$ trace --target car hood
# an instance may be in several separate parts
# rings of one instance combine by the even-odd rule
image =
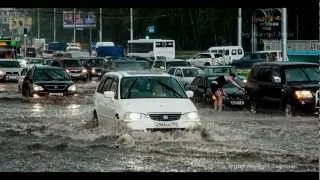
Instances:
[[[244,92],[235,87],[231,87],[233,88],[223,88],[224,92],[229,96],[243,96],[244,94]]]
[[[121,107],[123,107],[123,111],[128,112],[148,113],[153,112],[173,112],[184,113],[188,112],[197,111],[196,107],[195,106],[191,101],[191,100],[186,98],[182,99],[172,98],[145,98],[141,99],[122,99],[120,102]]]
[[[290,87],[294,90],[310,90],[314,92],[320,88],[320,84],[319,84],[315,82],[314,83],[308,82],[291,82],[293,83],[288,83],[289,88]]]
[[[71,81],[36,81],[33,83],[41,86],[46,85],[70,85],[75,84]]]

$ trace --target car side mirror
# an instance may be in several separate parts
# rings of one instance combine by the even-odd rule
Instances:
[[[104,97],[110,99],[114,100],[115,93],[112,91],[104,91]]]
[[[273,76],[272,80],[273,78],[273,82],[277,83],[281,83],[281,78],[278,76]]]
[[[188,98],[192,98],[194,96],[194,92],[192,91],[186,91],[186,94]]]

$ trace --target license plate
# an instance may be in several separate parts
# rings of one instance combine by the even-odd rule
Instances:
[[[49,96],[63,96],[63,93],[49,93]]]
[[[176,122],[155,122],[155,127],[158,128],[177,128],[178,127],[178,123]]]
[[[79,77],[80,75],[81,74],[71,73],[70,75],[75,77]]]
[[[244,101],[231,101],[231,104],[234,105],[244,105]]]
[[[18,76],[9,76],[7,77],[11,80],[17,80],[18,78]]]

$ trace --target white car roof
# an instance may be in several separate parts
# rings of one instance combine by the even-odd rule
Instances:
[[[161,72],[142,71],[119,71],[115,72],[110,72],[105,74],[105,76],[109,75],[113,75],[117,76],[121,78],[126,77],[137,77],[150,76],[167,77],[172,77],[169,74]]]
[[[171,67],[168,69],[175,68],[188,69],[200,69],[200,68],[192,66],[173,66],[175,67]]]

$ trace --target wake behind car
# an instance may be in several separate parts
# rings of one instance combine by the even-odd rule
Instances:
[[[65,69],[59,67],[45,66],[34,66],[28,70],[22,84],[22,89],[21,91],[23,96],[29,98],[53,97],[59,96],[60,97],[67,97],[74,96],[78,90],[68,74]]]
[[[16,60],[12,59],[0,59],[0,81],[18,81],[19,76],[21,69],[20,63]]]
[[[288,117],[293,116],[297,111],[310,112],[310,113],[315,111],[315,106],[316,92],[319,88],[320,75],[319,64],[291,62],[270,62],[268,63],[258,63],[254,64],[249,74],[247,83],[245,87],[247,96],[246,100],[251,112],[255,113],[259,108],[279,109],[283,110]]]
[[[184,90],[175,78],[166,73],[144,72],[128,72],[111,72],[104,75],[94,94],[94,107],[92,116],[93,116],[94,123],[104,127],[117,127],[114,124],[120,121],[125,123],[127,127],[133,130],[140,130],[144,131],[148,130],[169,129],[189,129],[196,128],[201,125],[197,110],[195,106],[189,98],[194,94],[190,91],[184,91]]]

